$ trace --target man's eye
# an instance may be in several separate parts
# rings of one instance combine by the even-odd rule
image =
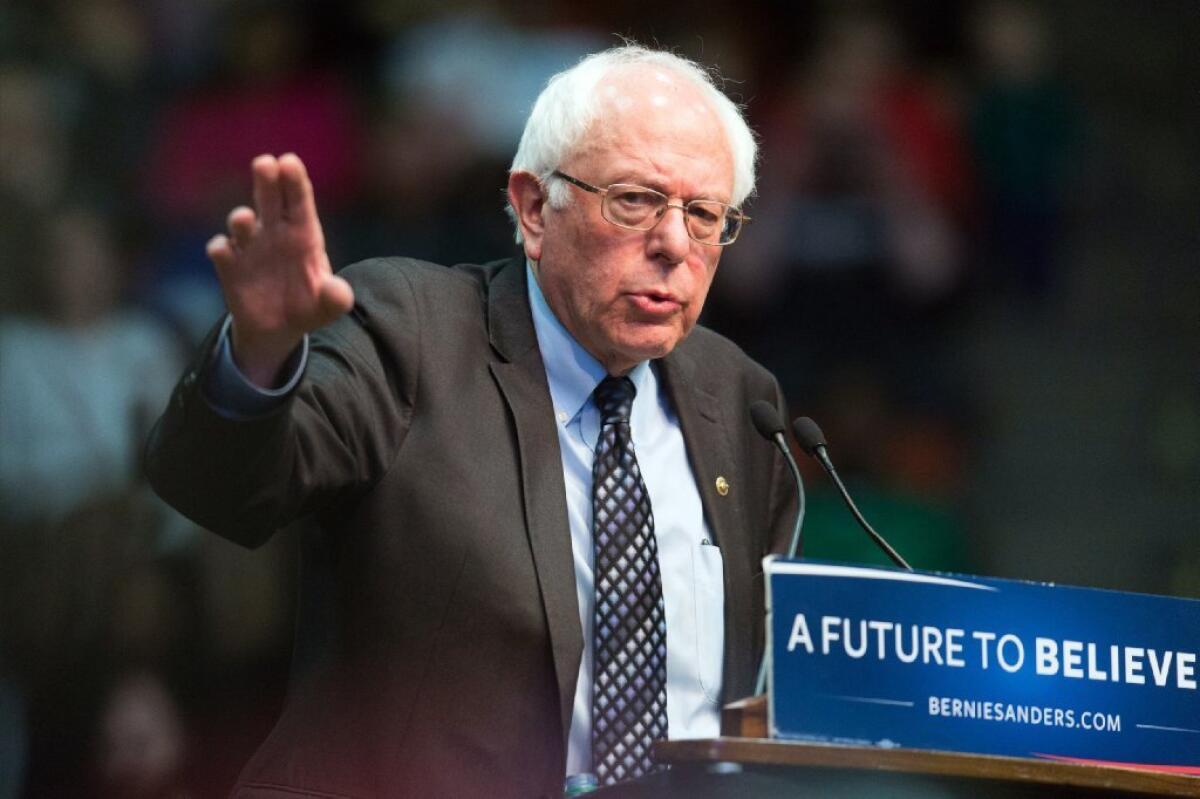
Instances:
[[[646,207],[652,207],[655,203],[655,195],[648,192],[627,190],[617,193],[614,198],[616,201],[627,207],[633,208]]]
[[[720,214],[715,209],[703,206],[693,205],[688,208],[690,216],[695,220],[707,224],[716,224],[720,218]]]

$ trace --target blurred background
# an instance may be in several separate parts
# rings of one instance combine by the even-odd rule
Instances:
[[[805,2],[698,0],[682,6],[613,0],[596,9],[560,0],[506,6],[480,0],[344,0],[338,3],[211,0],[7,0],[0,14],[0,796],[221,797],[274,719],[287,686],[299,531],[286,531],[252,554],[199,530],[154,499],[139,472],[140,445],[200,338],[223,309],[202,245],[249,196],[249,161],[257,152],[299,152],[311,171],[335,264],[396,253],[445,263],[492,260],[516,252],[502,204],[507,169],[528,108],[549,75],[625,35],[716,65],[762,138],[760,190],[745,208],[755,220],[724,256],[705,319],[779,375],[795,414],[815,417],[865,514],[915,566],[1200,598],[1200,102],[1200,6],[1194,0],[1018,2]],[[806,532],[808,556],[882,564],[819,473],[806,465],[811,506]]]

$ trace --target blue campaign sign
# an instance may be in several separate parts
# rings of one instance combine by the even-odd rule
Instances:
[[[772,737],[885,747],[907,747],[1121,765],[1200,775],[1200,601],[1006,580],[770,558],[766,561],[770,679],[769,723]]]

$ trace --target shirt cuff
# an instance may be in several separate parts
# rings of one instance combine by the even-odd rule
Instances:
[[[308,357],[309,343],[307,334],[303,337],[301,345],[294,350],[280,372],[291,376],[282,387],[275,389],[264,389],[254,384],[243,374],[234,361],[229,333],[232,317],[227,315],[220,332],[203,381],[203,395],[215,411],[228,418],[242,420],[263,416],[281,406],[296,387],[304,373]]]

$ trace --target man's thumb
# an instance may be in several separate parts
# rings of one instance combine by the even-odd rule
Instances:
[[[346,313],[353,307],[354,299],[353,291],[348,282],[339,276],[329,275],[321,285],[318,299],[319,311],[322,325],[330,323]]]

